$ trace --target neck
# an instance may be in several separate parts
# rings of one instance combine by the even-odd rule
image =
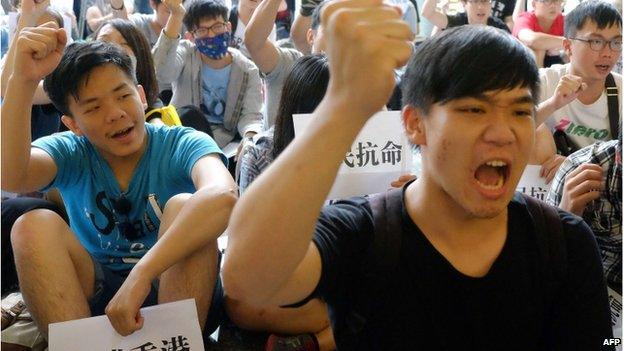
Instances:
[[[460,206],[442,189],[424,176],[418,179],[411,184],[406,191],[406,205],[409,214],[412,219],[430,241],[441,242],[450,248],[460,250],[473,249],[481,246],[496,236],[506,234],[507,222],[507,213],[506,209],[492,218],[479,218],[467,212]]]
[[[579,94],[577,98],[582,103],[587,105],[593,103],[599,99],[602,94],[604,90],[605,83],[605,79],[589,79],[585,77],[579,72],[576,71],[572,65],[569,65],[568,73],[573,75],[580,76],[583,80],[583,82],[587,84],[587,88],[581,92]]]
[[[100,151],[100,153],[111,169],[122,192],[126,191],[128,187],[135,169],[144,153],[147,145],[148,139],[147,133],[146,132],[142,148],[133,154],[125,156],[117,156],[105,153]]]
[[[542,18],[538,17],[538,23],[543,31],[547,33],[550,29],[554,21],[554,19],[552,19]]]
[[[223,58],[216,60],[210,58],[200,53],[199,54],[202,62],[210,67],[214,69],[220,69],[225,67],[232,63],[233,59],[231,53],[228,52]]]

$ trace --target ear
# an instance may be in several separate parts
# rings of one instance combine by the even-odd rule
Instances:
[[[572,41],[570,39],[566,38],[564,38],[563,41],[563,47],[565,54],[569,57],[567,58],[571,57],[571,45]]]
[[[61,118],[62,123],[77,136],[82,136],[83,134],[79,127],[74,118],[66,115],[63,115]]]
[[[407,136],[411,143],[415,145],[426,145],[426,132],[424,120],[424,113],[418,108],[414,107],[410,105],[406,105],[402,110],[402,119]]]
[[[308,29],[306,33],[306,39],[311,49],[312,45],[313,47],[314,38],[316,34],[314,30],[310,29]]]
[[[185,31],[184,36],[184,38],[192,42],[193,43],[195,42],[195,38],[194,37],[189,31]]]
[[[143,87],[139,84],[137,84],[137,91],[138,91],[141,102],[142,102],[143,110],[147,109],[148,105],[147,104],[146,95]]]
[[[226,20],[226,25],[229,32],[231,33],[232,31],[232,26],[231,22],[227,21]]]

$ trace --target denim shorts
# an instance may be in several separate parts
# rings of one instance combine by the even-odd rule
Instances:
[[[99,263],[98,261],[93,258],[95,275],[94,284],[94,294],[89,301],[89,305],[93,316],[103,315],[107,305],[124,282],[130,271],[113,271]],[[205,327],[203,331],[204,339],[215,331],[225,316],[225,311],[223,302],[224,296],[220,275],[217,273],[217,278],[214,286],[212,298]],[[158,280],[152,281],[152,287],[142,306],[143,307],[157,305]],[[220,267],[221,259],[221,254],[219,251],[218,257],[217,267]]]

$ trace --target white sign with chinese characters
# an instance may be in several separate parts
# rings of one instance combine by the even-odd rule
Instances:
[[[517,186],[516,190],[543,201],[545,201],[551,184],[546,184],[546,180],[540,176],[541,165],[527,165],[525,169]]]
[[[350,151],[346,154],[328,198],[333,199],[382,192],[390,188],[390,183],[401,175],[409,173],[412,167],[412,155],[411,148],[404,133],[401,119],[400,111],[381,111],[369,119],[354,141]],[[304,132],[308,124],[313,123],[311,114],[293,116],[295,135],[299,135]]]
[[[142,308],[141,313],[144,318],[143,328],[126,337],[119,335],[112,327],[106,315],[65,322],[50,324],[49,329],[49,351],[55,351],[88,351],[98,350],[105,351],[142,351],[153,350],[157,351],[168,350],[204,351],[202,335],[199,325],[195,302],[192,298],[181,301]]]

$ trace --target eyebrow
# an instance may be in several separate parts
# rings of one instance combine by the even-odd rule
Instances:
[[[77,101],[79,106],[83,106],[97,101],[98,99],[99,101],[99,97],[91,97],[93,98],[84,99],[86,100]],[[122,83],[110,91],[113,93],[117,92],[126,88],[130,85],[124,82]]]
[[[588,34],[588,37],[599,37],[603,39],[606,39],[603,35],[598,33],[593,32]],[[621,39],[622,37],[622,35],[616,35],[610,40]]]
[[[530,94],[520,96],[516,97],[511,100],[510,105],[523,104],[534,104],[534,100]],[[471,96],[467,98],[472,98],[488,103],[496,103],[497,101],[490,96],[483,94],[479,94],[472,96]]]

